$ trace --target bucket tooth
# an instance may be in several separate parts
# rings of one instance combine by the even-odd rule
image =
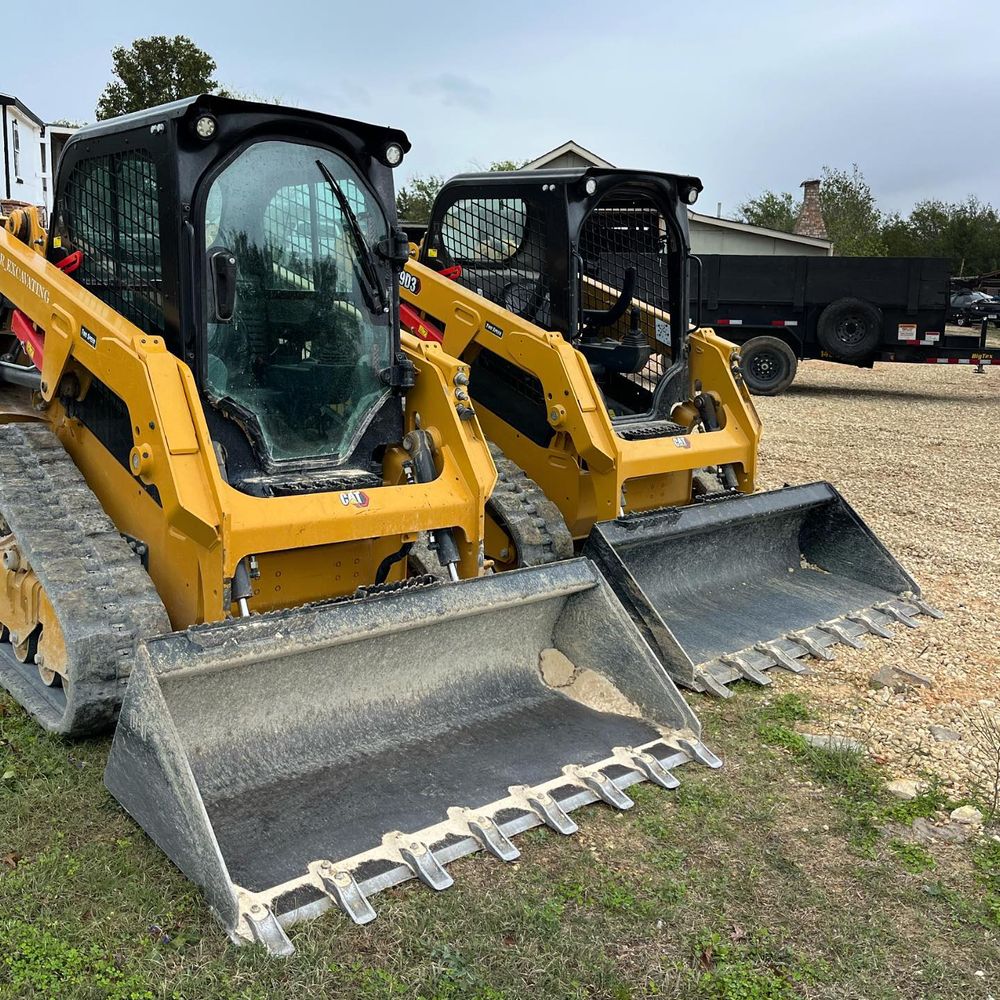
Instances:
[[[702,669],[697,672],[695,679],[696,685],[700,685],[704,689],[705,693],[725,699],[733,697],[733,692],[724,684],[715,678],[708,669]]]
[[[582,551],[595,560],[673,679],[686,687],[719,693],[706,677],[725,684],[741,676],[762,684],[760,677],[776,663],[790,670],[789,661],[758,645],[777,643],[793,660],[800,646],[823,661],[833,659],[819,648],[833,644],[817,629],[822,622],[846,626],[843,634],[829,633],[830,637],[853,646],[857,636],[873,631],[865,622],[849,620],[861,608],[878,629],[892,624],[891,616],[877,613],[878,602],[894,601],[908,613],[905,600],[920,590],[913,579],[831,484],[816,482],[759,493],[733,496],[722,502],[650,510],[595,524]]]
[[[831,651],[803,632],[794,632],[786,634],[785,638],[802,646],[812,656],[823,661],[830,662],[834,661],[837,657]]]
[[[807,672],[807,668],[783,650],[774,642],[760,642],[754,645],[754,649],[772,658],[778,666],[790,672],[802,674]]]
[[[471,835],[481,847],[499,860],[509,862],[516,860],[520,855],[520,851],[504,833],[494,819],[467,809],[454,809],[449,811],[450,816],[465,823]]]
[[[722,768],[722,760],[702,742],[696,739],[679,738],[675,741],[677,746],[693,760],[713,769]]]
[[[943,619],[945,616],[943,612],[928,603],[920,597],[911,593],[904,593],[903,598],[918,608],[923,614],[936,619]]]
[[[279,957],[287,957],[293,954],[295,949],[271,908],[259,903],[253,903],[244,914],[252,936],[255,941],[263,945],[272,956]]]
[[[753,666],[739,653],[725,654],[719,657],[720,662],[732,667],[745,679],[749,680],[761,686],[768,686],[773,682],[763,671]]]
[[[398,851],[403,861],[416,877],[431,889],[441,891],[453,885],[454,881],[452,877],[440,863],[428,845],[421,841],[399,833],[388,835],[387,841]]]
[[[610,748],[632,746],[651,753],[670,769],[688,763],[692,757],[669,741],[674,734],[697,738],[701,727],[653,650],[594,565],[584,558],[447,584],[387,590],[352,599],[236,619],[146,639],[137,646],[105,776],[107,787],[184,874],[200,886],[210,907],[236,943],[263,941],[275,955],[290,951],[282,929],[336,905],[356,923],[372,920],[371,896],[415,877],[436,891],[453,884],[445,867],[458,858],[482,849],[506,861],[517,857],[513,836],[542,822],[563,835],[577,832],[571,813],[600,795],[622,807],[618,787],[643,779],[643,772],[621,764]],[[588,782],[567,778],[561,769],[571,762],[588,775]],[[556,687],[557,670],[571,665],[573,683]]]
[[[601,770],[594,768],[583,768],[572,765],[563,768],[563,772],[569,776],[579,781],[602,801],[616,809],[623,810],[631,809],[634,805],[634,801],[625,793]]]
[[[865,627],[871,633],[882,638],[889,639],[894,638],[894,634],[882,625],[875,621],[871,614],[864,611],[854,613],[844,616],[849,620],[858,623]]]
[[[857,638],[851,635],[842,625],[835,622],[828,622],[815,625],[816,628],[833,636],[841,643],[855,649],[862,650],[866,649],[865,645]]]
[[[578,826],[572,818],[565,812],[555,798],[546,792],[514,786],[510,790],[512,795],[523,799],[526,803],[528,808],[548,827],[563,835],[571,835],[578,832]]]
[[[655,756],[648,752],[629,747],[617,747],[614,751],[616,756],[623,764],[634,768],[644,775],[646,779],[665,789],[673,789],[679,786],[680,782]]]
[[[318,873],[324,890],[336,904],[355,924],[362,925],[373,921],[376,917],[376,911],[361,890],[352,874],[345,870],[335,870],[331,862],[321,862],[318,867]]]
[[[919,628],[919,624],[912,615],[907,614],[896,605],[891,602],[884,602],[874,605],[875,609],[898,622],[906,627],[913,629]]]

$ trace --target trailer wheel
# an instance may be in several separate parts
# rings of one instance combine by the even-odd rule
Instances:
[[[829,304],[820,315],[817,326],[817,336],[821,346],[836,357],[848,360],[856,360],[872,353],[880,345],[882,334],[882,313],[867,301],[855,298],[842,298]]]
[[[797,369],[797,357],[791,346],[781,339],[770,336],[758,336],[747,341],[740,349],[742,374],[751,393],[758,395],[776,395],[781,393],[793,382]]]

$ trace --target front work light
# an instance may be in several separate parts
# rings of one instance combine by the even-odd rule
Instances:
[[[195,131],[199,138],[206,141],[210,140],[215,135],[217,128],[217,123],[215,117],[209,114],[203,114],[197,118],[194,125]]]
[[[391,167],[397,167],[402,161],[404,155],[402,147],[397,143],[390,143],[385,147],[384,154],[385,162]]]

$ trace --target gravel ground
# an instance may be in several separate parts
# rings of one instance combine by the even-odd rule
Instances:
[[[813,675],[799,679],[782,674],[781,687],[801,688],[827,709],[828,717],[809,725],[809,732],[838,733],[858,739],[898,777],[939,776],[952,796],[988,798],[995,784],[988,763],[1000,754],[1000,740],[977,735],[985,716],[1000,721],[1000,429],[1000,367],[978,376],[967,366],[877,365],[872,371],[818,361],[804,363],[793,387],[782,397],[756,399],[764,424],[759,485],[763,488],[821,479],[832,481],[917,581],[928,600],[947,614],[941,622],[922,617],[919,630],[899,629],[893,642],[871,637],[864,652],[839,647],[835,663],[814,665]],[[902,692],[872,689],[868,681],[879,668],[889,665],[911,669],[931,681],[931,687],[913,686]],[[930,731],[932,725],[952,730],[961,739],[940,740]]]

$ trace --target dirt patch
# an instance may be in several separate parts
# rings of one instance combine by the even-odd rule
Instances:
[[[947,614],[943,622],[922,618],[919,630],[898,629],[892,642],[869,637],[865,652],[837,647],[837,661],[815,666],[812,676],[782,679],[790,688],[804,690],[826,709],[825,731],[858,738],[898,777],[935,773],[956,796],[969,794],[989,779],[986,761],[990,751],[972,732],[983,713],[996,714],[1000,701],[1000,534],[997,530],[997,485],[1000,475],[1000,367],[977,376],[969,366],[877,365],[872,371],[823,362],[805,362],[793,387],[782,397],[756,399],[764,424],[759,482],[762,489],[823,478],[833,483],[920,584],[927,599]],[[932,686],[898,692],[870,688],[870,676],[887,664],[910,669],[930,679]],[[942,726],[959,733],[960,740],[939,741],[929,727]]]
[[[636,718],[644,717],[642,711],[632,703],[604,676],[590,669],[578,668],[559,650],[548,648],[541,651],[539,659],[539,669],[546,684],[560,690],[568,696],[594,710]]]

